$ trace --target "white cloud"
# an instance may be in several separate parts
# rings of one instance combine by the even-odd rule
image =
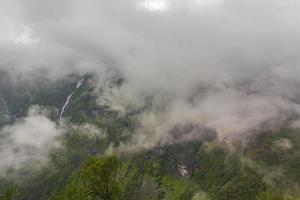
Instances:
[[[78,131],[83,135],[87,136],[91,138],[101,138],[101,139],[106,137],[107,135],[106,131],[101,129],[95,125],[87,123],[85,123],[78,126],[74,125],[74,128]]]
[[[8,170],[18,170],[24,167],[29,164],[32,166],[39,167],[47,163],[49,154],[53,149],[60,147],[60,143],[58,138],[61,133],[56,124],[44,115],[46,111],[43,110],[39,107],[34,106],[30,110],[28,116],[19,120],[12,125],[8,125],[4,127],[0,130],[1,137],[0,146],[0,173],[4,173]]]
[[[169,0],[145,0],[136,4],[138,9],[143,9],[152,12],[164,12],[169,10],[170,8],[170,4]]]
[[[34,35],[33,31],[30,27],[26,26],[22,26],[18,28],[12,33],[12,38],[11,38],[13,42],[17,44],[28,45],[32,45],[38,43],[39,41]]]
[[[272,119],[279,120],[288,118],[292,114],[299,116],[300,81],[298,75],[300,63],[299,55],[300,47],[300,3],[296,0],[188,0],[128,0],[124,1],[114,0],[70,0],[66,1],[50,0],[46,1],[34,0],[23,1],[19,0],[11,0],[3,11],[7,13],[0,18],[0,33],[25,25],[31,29],[33,33],[22,31],[16,35],[20,42],[29,41],[37,37],[40,41],[37,45],[32,45],[28,48],[13,43],[1,42],[6,40],[6,35],[1,37],[0,53],[1,67],[10,62],[17,70],[29,71],[42,68],[48,70],[55,78],[70,73],[89,73],[97,75],[103,80],[107,80],[107,68],[114,68],[122,74],[126,81],[122,86],[105,93],[101,103],[108,102],[116,109],[124,112],[135,107],[142,108],[145,103],[156,104],[160,107],[141,117],[141,124],[151,130],[153,135],[140,136],[141,140],[158,141],[166,135],[159,136],[173,124],[172,120],[199,123],[196,119],[209,119],[208,125],[215,128],[224,135],[246,131]],[[174,110],[163,110],[169,108]]]
[[[203,6],[213,6],[217,5],[223,1],[224,0],[194,0],[194,2],[196,5]]]

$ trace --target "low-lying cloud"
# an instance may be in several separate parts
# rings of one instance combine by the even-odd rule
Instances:
[[[47,112],[39,107],[35,106],[29,110],[29,112],[27,116],[15,122],[14,124],[3,127],[0,131],[1,138],[0,143],[0,172],[1,174],[5,173],[10,170],[19,170],[29,165],[30,167],[38,168],[42,166],[48,162],[49,155],[52,150],[60,147],[61,146],[60,142],[58,138],[61,134],[61,130],[59,130],[58,126],[45,115]]]
[[[0,6],[0,67],[26,74],[41,70],[54,79],[70,73],[86,74],[91,73],[95,75],[100,88],[109,75],[108,69],[113,68],[123,76],[124,82],[120,87],[110,88],[100,95],[99,103],[107,103],[123,113],[145,111],[138,115],[139,127],[136,131],[135,145],[140,143],[148,147],[163,141],[170,141],[174,139],[171,133],[175,126],[189,124],[206,127],[217,131],[219,139],[237,138],[260,126],[271,126],[280,124],[291,118],[299,118],[300,61],[298,56],[300,48],[300,3],[296,0],[185,0],[129,0],[121,1],[89,0],[85,1],[73,0],[64,1],[12,0],[2,0]]]

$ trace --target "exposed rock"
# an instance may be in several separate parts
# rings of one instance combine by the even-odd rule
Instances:
[[[178,165],[178,170],[180,174],[180,175],[184,176],[188,176],[189,174],[187,167],[188,166],[182,165]]]
[[[0,99],[0,127],[9,122],[10,118],[10,116],[8,108],[5,100],[1,98]]]

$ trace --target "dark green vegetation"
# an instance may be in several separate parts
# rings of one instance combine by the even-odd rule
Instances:
[[[99,158],[93,157],[89,158],[86,164],[77,172],[71,176],[66,186],[62,189],[60,193],[52,199],[62,200],[73,199],[73,200],[90,199],[105,199],[110,200],[115,199],[119,199],[120,189],[119,182],[118,184],[117,176],[119,165],[117,158],[114,156],[97,159]]]
[[[1,194],[0,195],[0,200],[13,200],[15,195],[14,190],[12,189],[7,189]]]
[[[213,140],[189,141],[158,147],[153,149],[121,154],[114,156],[106,156],[107,150],[112,143],[117,146],[131,137],[130,133],[135,125],[135,115],[119,115],[107,106],[99,106],[93,93],[93,88],[85,84],[76,91],[65,114],[65,120],[69,123],[76,124],[61,137],[64,147],[51,152],[49,164],[41,169],[32,173],[25,170],[20,172],[17,179],[9,177],[0,177],[1,200],[90,200],[98,199],[107,200],[114,199],[131,200],[138,199],[157,200],[161,199],[178,200],[295,200],[300,198],[299,194],[300,174],[300,130],[283,128],[273,131],[268,130],[256,132],[249,140],[247,147],[232,149]],[[65,84],[58,83],[58,86],[50,91],[43,89],[33,91],[34,95],[27,101],[16,100],[23,109],[24,115],[32,104],[47,106],[51,111],[51,119],[58,121],[59,111],[67,96],[76,85],[76,81]],[[91,137],[81,131],[80,126],[87,123],[91,124],[106,132],[106,137]],[[11,112],[20,109],[14,108]],[[61,84],[66,86],[61,88]]]

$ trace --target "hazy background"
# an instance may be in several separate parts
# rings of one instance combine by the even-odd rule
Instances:
[[[13,83],[23,79],[30,79],[39,75],[55,80],[71,73],[83,74],[90,73],[95,75],[99,87],[105,88],[104,83],[111,75],[109,69],[113,69],[123,76],[125,82],[121,87],[104,89],[104,93],[99,94],[99,104],[109,104],[112,108],[124,113],[141,108],[151,100],[151,106],[137,117],[139,124],[135,131],[136,137],[128,144],[124,144],[126,148],[134,146],[150,148],[158,144],[173,142],[177,140],[172,133],[173,127],[189,125],[215,130],[220,141],[240,140],[259,127],[276,127],[287,122],[291,127],[299,126],[300,68],[299,52],[300,48],[300,2],[296,0],[134,0],[88,0],[84,1],[74,0],[59,1],[55,0],[42,1],[36,0],[0,0],[0,69],[10,72]],[[6,127],[1,131],[15,133],[10,137],[19,136],[18,128],[30,125],[35,116],[30,115],[12,127]],[[195,132],[182,134],[179,141],[197,137],[202,133]],[[46,126],[55,129],[53,122],[44,121]]]

